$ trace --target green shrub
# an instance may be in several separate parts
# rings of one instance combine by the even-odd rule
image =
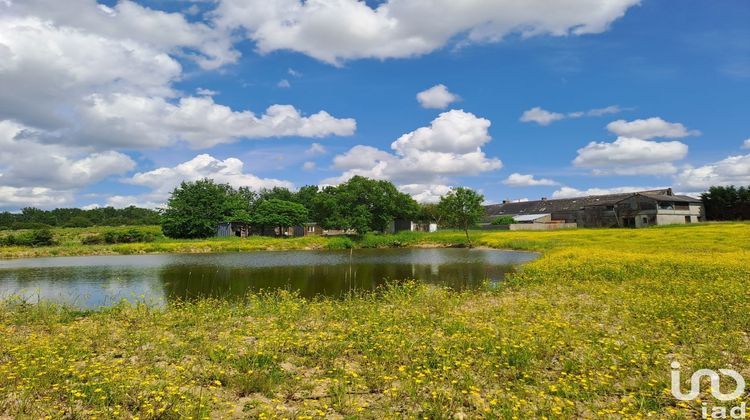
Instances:
[[[0,246],[11,246],[15,245],[15,237],[12,233],[3,237],[0,237]]]
[[[404,231],[393,235],[385,234],[376,234],[372,233],[364,235],[359,241],[359,245],[363,248],[392,248],[405,247],[416,242],[419,235],[417,232]]]
[[[14,222],[10,227],[10,229],[15,230],[38,229],[48,229],[52,226],[44,223],[32,222]]]
[[[134,243],[153,242],[156,238],[154,233],[136,228],[133,228],[125,230],[110,230],[100,234],[91,235],[81,238],[81,243],[85,245],[110,244],[119,244]]]
[[[77,216],[72,218],[64,224],[64,227],[68,227],[79,228],[89,227],[93,226],[93,222],[85,216]]]
[[[26,232],[16,235],[8,235],[0,239],[0,245],[7,246],[29,246],[33,247],[46,246],[50,246],[55,244],[52,232],[48,229],[33,230],[35,231]]]
[[[354,242],[350,238],[343,236],[339,236],[337,237],[333,237],[329,239],[327,245],[326,245],[328,249],[350,249],[354,247]]]
[[[514,223],[514,220],[512,216],[500,216],[496,218],[490,223],[493,225],[509,225]]]
[[[90,245],[103,244],[104,240],[103,235],[99,234],[93,234],[95,235],[91,235],[82,237],[81,242],[84,245]]]
[[[31,246],[49,246],[54,245],[54,238],[51,230],[47,229],[39,229],[31,232],[30,238],[30,242]]]
[[[123,231],[109,231],[104,233],[104,241],[108,244],[130,243],[145,242],[152,242],[154,239],[154,234],[134,228]]]

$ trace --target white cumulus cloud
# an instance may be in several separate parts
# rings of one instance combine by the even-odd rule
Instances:
[[[415,96],[422,107],[430,109],[443,109],[452,103],[458,100],[458,96],[450,92],[446,86],[442,84],[439,84],[420,92]]]
[[[166,53],[146,44],[140,44],[128,38],[112,39],[77,28],[57,26],[53,23],[36,17],[15,18],[11,15],[3,16],[0,5],[0,83],[3,87],[0,91],[0,119],[7,118],[14,119],[28,125],[43,128],[58,128],[69,123],[66,116],[58,112],[62,108],[69,108],[79,102],[81,98],[94,92],[105,93],[115,91],[143,95],[174,95],[170,84],[181,75],[181,65]]]
[[[548,111],[543,109],[539,107],[535,107],[525,111],[520,118],[520,122],[534,122],[540,125],[545,126],[550,124],[555,121],[561,120],[565,118],[564,114]]]
[[[181,140],[196,148],[204,148],[245,138],[262,138],[287,136],[320,137],[332,135],[346,136],[353,134],[356,129],[356,121],[352,119],[338,119],[323,111],[306,117],[291,105],[272,105],[260,117],[249,111],[235,111],[226,106],[215,103],[212,97],[183,97],[175,105],[162,98],[115,94],[106,96],[93,95],[79,108],[83,123],[81,140],[92,142],[100,138],[99,144],[105,143],[117,147],[153,147],[166,146]]]
[[[6,208],[11,209],[31,206],[41,208],[48,208],[63,207],[71,204],[73,200],[73,194],[67,191],[58,191],[47,188],[39,187],[25,187],[19,188],[0,185],[0,208]]]
[[[565,113],[554,112],[546,110],[540,107],[535,107],[525,111],[520,118],[520,122],[534,122],[540,125],[545,126],[550,124],[555,121],[572,118],[593,117],[597,117],[610,114],[614,114],[622,112],[622,108],[616,105],[612,105],[602,108],[597,108],[584,111],[578,111]]]
[[[0,185],[6,186],[3,203],[19,202],[11,197],[16,193],[30,199],[29,203],[42,205],[56,202],[52,198],[45,200],[35,196],[34,191],[46,191],[52,195],[69,198],[72,191],[114,175],[126,173],[135,167],[135,163],[129,156],[115,151],[93,152],[85,148],[75,147],[64,147],[54,144],[45,143],[43,133],[10,121],[0,121]]]
[[[746,149],[750,149],[750,137],[743,142],[743,146],[742,147]]]
[[[472,1],[440,0],[388,0],[371,7],[365,1],[351,0],[222,0],[213,15],[220,28],[242,29],[246,37],[255,41],[258,51],[264,53],[280,50],[290,50],[300,52],[320,60],[338,65],[345,60],[361,58],[403,58],[429,53],[454,40],[459,44],[500,41],[508,34],[515,33],[524,38],[541,35],[564,36],[599,33],[607,30],[610,24],[623,16],[629,8],[638,4],[640,0],[574,0],[516,1],[480,0]]]
[[[322,144],[315,142],[316,143],[312,143],[308,149],[306,149],[305,153],[309,155],[322,155],[328,153],[328,151]]]
[[[151,9],[129,0],[118,1],[113,7],[104,6],[95,0],[67,0],[63,2],[56,0],[24,0],[9,2],[4,13],[13,16],[34,16],[64,27],[73,27],[111,39],[129,39],[137,43],[172,53],[181,55],[196,62],[206,69],[213,69],[237,60],[239,53],[233,48],[231,35],[224,30],[198,22],[190,22],[181,14]],[[0,12],[4,9],[0,3]]]
[[[305,163],[304,161],[302,168],[305,170],[314,170],[317,166],[317,164],[313,161],[306,161]]]
[[[185,141],[194,147],[206,147],[238,139],[290,136],[316,137],[351,134],[357,127],[353,119],[338,119],[323,111],[307,116],[290,105],[272,105],[259,117],[247,110],[236,110],[214,102],[214,91],[198,88],[195,96],[185,95],[172,86],[183,78],[182,62],[191,60],[208,70],[236,61],[239,53],[232,48],[233,38],[228,32],[209,23],[191,22],[181,14],[154,10],[126,0],[109,7],[92,0],[26,0],[0,3],[0,121],[11,120],[38,131],[46,144],[56,144],[62,147],[97,149],[100,153],[119,153],[119,149],[168,146],[177,141]]]
[[[418,203],[435,203],[439,202],[440,198],[450,192],[451,186],[439,184],[406,184],[398,187],[399,191],[411,195]]]
[[[750,185],[750,154],[730,156],[717,162],[697,167],[688,167],[681,171],[675,178],[676,185],[684,190],[699,191],[707,190],[710,186],[732,185],[741,186],[746,186]]]
[[[391,146],[393,153],[384,151],[371,146],[359,145],[334,158],[333,167],[344,171],[340,176],[323,180],[322,184],[337,184],[357,175],[373,178],[389,180],[401,186],[416,184],[423,186],[429,185],[433,192],[438,185],[447,185],[447,179],[452,176],[460,176],[475,175],[500,168],[502,164],[500,160],[495,158],[487,158],[481,147],[491,140],[488,130],[491,121],[461,110],[452,110],[443,113],[433,120],[429,126],[421,127],[398,138]]]
[[[541,186],[552,186],[559,184],[554,180],[545,178],[537,179],[533,175],[529,174],[511,173],[503,182],[503,184],[514,187]]]
[[[137,173],[124,181],[130,184],[151,188],[151,192],[137,196],[121,196],[114,198],[119,206],[126,206],[128,202],[133,203],[150,203],[149,207],[155,207],[165,202],[172,190],[184,181],[194,181],[205,178],[212,179],[216,182],[229,184],[236,188],[243,187],[248,187],[254,190],[265,188],[280,187],[295,188],[291,182],[283,180],[268,178],[261,178],[245,171],[243,162],[236,158],[218,159],[208,154],[201,154],[190,160],[179,164],[173,167],[161,167],[150,171]],[[115,205],[114,201],[110,199],[109,203]]]
[[[678,141],[659,142],[635,138],[619,137],[612,143],[602,142],[592,142],[578,150],[578,154],[573,163],[576,167],[590,168],[597,174],[640,175],[662,175],[675,173],[676,169],[672,162],[685,158],[688,152],[688,146]]]
[[[611,132],[619,136],[628,137],[633,137],[641,139],[664,138],[681,138],[689,136],[699,135],[701,133],[696,130],[690,130],[680,123],[674,123],[666,121],[659,117],[652,117],[645,119],[639,119],[631,121],[617,120],[612,122],[607,125],[607,129]]]

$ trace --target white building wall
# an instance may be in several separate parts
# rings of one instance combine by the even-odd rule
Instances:
[[[692,223],[698,223],[698,217],[694,215],[689,215],[688,212],[683,212],[686,214],[657,214],[657,225],[682,224],[686,224],[686,216],[691,218]]]

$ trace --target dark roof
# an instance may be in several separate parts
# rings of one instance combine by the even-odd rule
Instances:
[[[645,193],[638,193],[638,194],[647,198],[653,199],[657,201],[680,202],[685,202],[689,203],[691,202],[695,203],[702,202],[702,200],[698,198],[692,197],[685,195],[665,195]]]
[[[638,194],[654,199],[664,201],[678,201],[682,202],[693,201],[701,201],[692,197],[684,196],[676,196],[672,194],[672,189],[664,189],[625,193],[602,195],[596,195],[563,199],[556,199],[505,203],[485,206],[487,216],[547,213],[566,212],[576,211],[586,207],[608,205],[613,205],[618,202]]]

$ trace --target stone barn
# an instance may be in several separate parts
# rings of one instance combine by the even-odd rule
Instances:
[[[524,220],[541,214],[550,216],[545,222],[574,223],[579,227],[639,227],[672,224],[696,223],[704,220],[704,211],[702,201],[693,197],[674,194],[671,188],[618,194],[598,195],[561,199],[546,199],[522,202],[504,202],[500,204],[485,206],[486,214],[482,222],[488,223],[500,216],[510,216]]]

